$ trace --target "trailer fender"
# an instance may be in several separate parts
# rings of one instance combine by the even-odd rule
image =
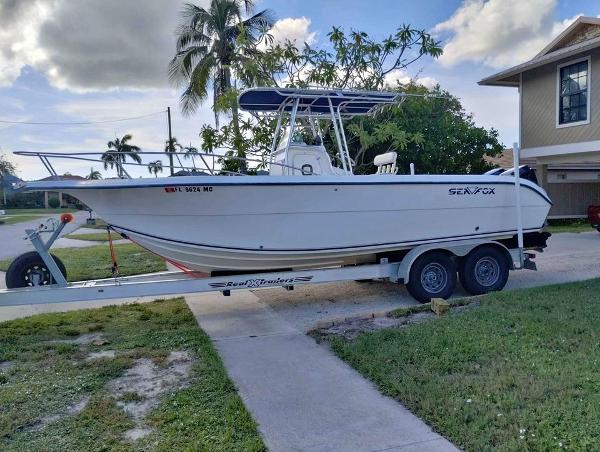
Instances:
[[[499,242],[488,240],[479,240],[475,239],[473,240],[456,242],[438,243],[417,246],[408,252],[402,260],[399,266],[398,273],[398,280],[405,284],[409,283],[411,268],[416,259],[425,253],[431,251],[443,251],[457,257],[463,257],[470,253],[473,249],[483,245],[489,245],[496,246],[504,251],[509,262],[511,271],[514,267],[515,257],[507,247]]]

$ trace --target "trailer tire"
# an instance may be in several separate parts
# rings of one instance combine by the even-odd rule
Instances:
[[[482,246],[475,249],[463,258],[459,266],[459,277],[462,285],[466,291],[473,295],[479,295],[495,291],[499,291],[503,289],[508,279],[510,265],[505,253],[497,247],[493,246]]]
[[[430,251],[418,257],[410,268],[409,281],[406,285],[408,292],[417,300],[424,303],[431,301],[432,298],[449,298],[455,290],[457,279],[457,270],[455,262],[446,253],[438,251]]]
[[[54,279],[40,256],[35,250],[18,256],[10,265],[6,274],[6,285],[8,289],[54,284]],[[67,273],[64,265],[60,259],[54,255],[52,256],[62,274],[66,277]]]

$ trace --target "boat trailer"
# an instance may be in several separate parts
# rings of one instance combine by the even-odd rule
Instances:
[[[52,223],[42,225],[36,230],[27,230],[26,239],[30,240],[39,255],[54,279],[53,284],[37,285],[39,281],[32,280],[33,287],[0,290],[0,307],[9,306],[141,297],[150,296],[172,296],[190,293],[220,292],[227,297],[233,290],[278,287],[291,290],[297,285],[324,283],[340,281],[381,280],[404,284],[408,282],[411,267],[418,257],[429,251],[446,250],[457,256],[464,256],[479,246],[492,244],[503,248],[512,261],[511,269],[526,268],[535,270],[535,265],[530,259],[531,255],[525,252],[524,267],[519,267],[520,253],[518,248],[510,249],[499,243],[483,239],[478,239],[421,245],[411,249],[402,259],[396,262],[389,262],[387,258],[380,259],[379,263],[351,266],[312,269],[306,270],[265,272],[249,274],[205,277],[199,277],[192,272],[178,271],[170,271],[134,276],[116,276],[110,278],[68,283],[50,252],[50,248],[66,224],[73,218],[69,215],[63,215],[60,224]],[[50,237],[45,243],[39,235],[50,232]]]

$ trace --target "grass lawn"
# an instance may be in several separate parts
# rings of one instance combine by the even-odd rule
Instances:
[[[444,436],[465,450],[550,450],[562,448],[581,450],[597,449],[600,441],[600,284],[597,280],[493,294],[481,298],[481,306],[461,313],[404,328],[362,334],[354,341],[348,342],[338,338],[331,340],[334,351],[377,385],[382,392],[400,401]]]
[[[84,234],[85,233],[76,234],[78,233],[65,235],[64,237],[72,239],[92,241],[100,241],[104,242],[108,241],[108,236],[107,232],[99,232],[98,233],[94,233]],[[113,240],[118,240],[122,238],[119,234],[112,233]]]
[[[60,208],[62,209],[4,209],[7,215],[0,216],[0,225],[5,224],[7,225],[39,219],[41,220],[48,216],[55,214],[76,212],[76,209]]]
[[[72,213],[77,211],[77,209],[61,208],[51,209],[53,208],[46,209],[42,208],[38,209],[24,208],[22,209],[5,209],[7,215],[20,214],[48,215],[66,213]]]
[[[38,215],[26,214],[12,215],[0,216],[0,227],[2,224],[9,225],[29,221],[37,219],[43,220],[45,218]],[[42,223],[42,221],[39,222]]]
[[[66,268],[68,281],[79,281],[112,277],[110,251],[108,245],[98,245],[84,248],[62,248],[52,249],[52,253],[62,260]],[[121,244],[114,245],[121,276],[127,276],[167,270],[166,265],[162,259],[134,244]],[[6,271],[12,260],[0,261],[0,271]]]
[[[226,451],[233,450],[256,451],[265,449],[254,422],[239,397],[208,337],[199,329],[193,316],[182,299],[62,313],[44,314],[0,324],[0,451],[45,450],[61,451],[72,450],[195,450]],[[164,376],[163,392],[157,395],[144,392],[154,382],[142,381],[117,390],[117,383],[132,377],[130,369],[146,369],[144,374]],[[170,358],[174,352],[184,356],[187,364],[177,374]],[[127,432],[134,428],[143,429],[147,435],[137,439],[128,439]],[[125,410],[133,407],[144,412],[142,417]],[[91,359],[94,355],[102,352],[106,357]],[[89,340],[90,334],[102,339]]]
[[[547,228],[548,232],[553,233],[558,233],[569,232],[573,233],[586,232],[590,232],[594,231],[587,219],[581,219],[579,220],[549,220],[549,224]]]

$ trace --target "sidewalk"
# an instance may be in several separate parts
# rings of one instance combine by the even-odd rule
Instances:
[[[329,351],[276,314],[249,291],[239,291],[226,298],[219,294],[201,294],[186,296],[187,303],[202,328],[213,340],[230,376],[237,386],[241,397],[259,425],[259,429],[270,451],[340,451],[415,450],[441,451],[457,450],[452,444],[435,433],[425,424],[397,402],[380,394],[371,384]]]

